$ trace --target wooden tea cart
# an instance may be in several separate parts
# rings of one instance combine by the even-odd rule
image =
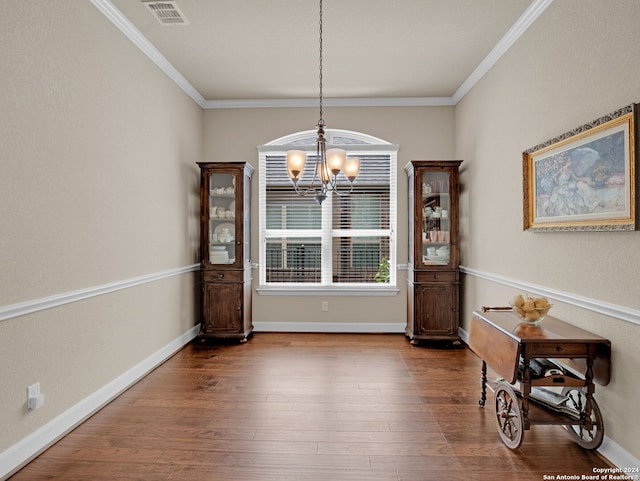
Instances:
[[[594,382],[604,386],[609,383],[611,367],[611,344],[608,340],[548,315],[538,326],[528,325],[508,308],[485,308],[472,314],[468,346],[482,359],[482,388],[479,403],[483,408],[486,402],[487,365],[500,376],[490,388],[494,391],[496,418],[499,436],[505,445],[512,449],[518,448],[522,443],[525,430],[529,430],[532,424],[556,424],[565,426],[575,442],[587,449],[597,449],[603,440],[604,429],[601,411],[593,396],[595,388]]]

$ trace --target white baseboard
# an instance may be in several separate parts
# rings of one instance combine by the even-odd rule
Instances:
[[[201,325],[197,325],[192,328],[124,373],[23,439],[0,454],[0,479],[5,479],[23,466],[118,395],[152,370],[197,336]]]
[[[601,446],[597,450],[601,455],[615,466],[621,469],[627,468],[637,469],[640,465],[640,460],[636,458],[620,446],[605,435]],[[627,474],[630,479],[637,479],[637,473],[619,472],[621,473],[611,473],[617,476],[623,474]],[[605,479],[602,475],[600,479]]]
[[[309,333],[313,332],[332,333],[404,333],[406,328],[406,322],[398,323],[364,323],[320,322],[254,322],[254,332],[302,332]]]

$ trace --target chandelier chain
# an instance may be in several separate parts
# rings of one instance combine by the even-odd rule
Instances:
[[[338,196],[349,195],[354,189],[354,181],[360,172],[360,158],[347,158],[345,149],[337,148],[327,149],[327,141],[325,137],[325,125],[323,117],[323,0],[319,0],[319,118],[317,126],[316,151],[316,164],[310,184],[306,187],[301,187],[298,183],[302,176],[307,158],[307,153],[302,150],[288,150],[287,155],[287,164],[288,174],[293,184],[295,193],[302,196],[314,195],[316,202],[321,205],[331,191]],[[340,190],[338,184],[338,176],[342,171],[349,182],[348,190]],[[316,186],[316,181],[319,181],[319,186]],[[330,159],[327,157],[330,151]]]
[[[318,126],[324,126],[323,113],[323,8],[323,0],[319,0],[319,112],[320,116]]]

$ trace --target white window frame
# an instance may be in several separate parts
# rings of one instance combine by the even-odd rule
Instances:
[[[274,140],[258,147],[259,159],[259,241],[260,248],[259,263],[259,285],[257,292],[261,295],[305,295],[375,296],[394,295],[398,294],[397,279],[397,160],[398,146],[372,136],[358,132],[335,129],[325,129],[325,137],[329,148],[336,147],[346,150],[349,155],[354,156],[370,154],[390,155],[389,229],[338,230],[332,230],[331,221],[332,204],[335,194],[331,193],[323,203],[322,218],[322,227],[316,230],[292,231],[266,230],[266,176],[262,173],[266,172],[266,160],[268,155],[286,155],[287,151],[292,149],[305,150],[311,155],[315,155],[315,140],[317,135],[315,130],[309,130],[288,135]],[[333,238],[343,236],[348,233],[349,237],[389,236],[389,247],[390,279],[388,283],[332,283],[332,266],[331,247]],[[287,236],[320,237],[322,244],[322,281],[318,283],[266,283],[266,237],[282,236],[285,232]]]

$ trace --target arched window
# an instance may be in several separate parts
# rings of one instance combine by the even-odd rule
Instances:
[[[319,206],[313,196],[296,195],[286,169],[286,151],[292,149],[308,151],[308,160],[301,182],[301,188],[311,179],[315,163],[316,132],[311,130],[282,137],[259,147],[259,156],[260,294],[297,291],[318,294],[334,291],[338,293],[396,292],[396,226],[397,146],[365,134],[344,130],[326,129],[327,148],[338,147],[346,150],[347,154],[361,158],[361,169],[352,193],[346,196],[332,194]]]

